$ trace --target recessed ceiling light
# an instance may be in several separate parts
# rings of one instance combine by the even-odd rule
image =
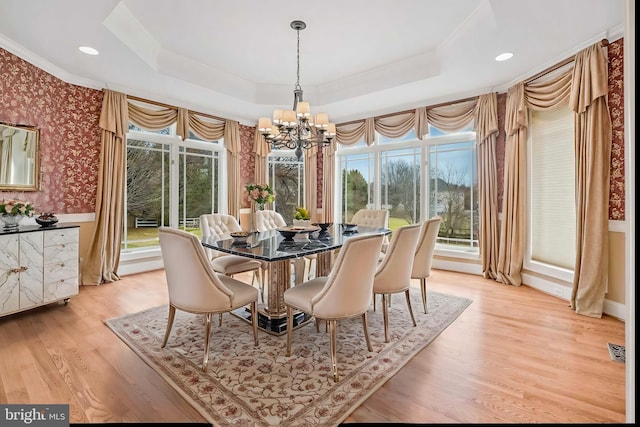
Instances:
[[[494,59],[497,61],[504,61],[509,59],[513,57],[513,53],[507,52],[499,55]]]
[[[95,49],[91,47],[85,46],[80,46],[79,49],[82,52],[89,55],[97,55],[99,54],[98,50]]]

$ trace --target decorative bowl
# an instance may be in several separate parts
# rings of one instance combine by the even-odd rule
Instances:
[[[344,223],[342,225],[342,229],[344,233],[349,233],[356,232],[357,230],[358,224]]]
[[[283,236],[285,241],[292,241],[293,239],[299,231],[298,230],[284,229],[278,229],[278,232]]]
[[[246,231],[239,231],[235,232],[230,232],[229,234],[234,240],[234,242],[241,243],[246,243],[247,240],[251,233]]]
[[[320,228],[320,233],[326,233],[329,227],[330,227],[334,224],[332,223],[315,223],[312,225],[316,226]]]
[[[54,217],[41,218],[43,217],[35,217],[35,219],[36,223],[43,227],[46,227],[51,226],[55,224],[59,221],[57,217],[53,216]]]

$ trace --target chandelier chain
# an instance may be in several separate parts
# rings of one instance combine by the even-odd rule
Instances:
[[[296,89],[301,88],[300,83],[300,29],[296,29],[297,35],[297,72]]]

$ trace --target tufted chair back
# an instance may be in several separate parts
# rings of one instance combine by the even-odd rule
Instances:
[[[350,223],[371,227],[384,228],[389,228],[389,211],[386,209],[361,209],[354,214]],[[389,238],[385,235],[383,239],[382,252],[386,252],[389,244]]]
[[[203,240],[213,235],[220,236],[231,232],[242,231],[242,229],[236,219],[232,215],[217,213],[213,213],[211,214],[204,214],[200,216],[200,227]],[[207,253],[210,259],[214,259],[224,254],[207,248]]]
[[[386,209],[361,209],[354,214],[352,218],[351,223],[369,227],[388,228],[389,216],[389,211]]]
[[[255,223],[257,231],[261,232],[273,229],[275,229],[287,226],[286,222],[281,214],[273,210],[257,210],[255,213]]]

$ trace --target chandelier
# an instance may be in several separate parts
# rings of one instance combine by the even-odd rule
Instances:
[[[310,104],[303,100],[303,91],[300,85],[300,30],[306,29],[306,23],[299,20],[293,20],[289,26],[297,32],[297,79],[294,90],[293,110],[273,110],[273,121],[268,118],[259,118],[258,125],[258,131],[264,136],[266,141],[271,144],[272,148],[281,148],[294,149],[298,160],[302,160],[303,149],[309,149],[315,145],[320,147],[330,145],[336,134],[335,124],[329,122],[327,113],[317,113],[314,117],[311,113]]]

